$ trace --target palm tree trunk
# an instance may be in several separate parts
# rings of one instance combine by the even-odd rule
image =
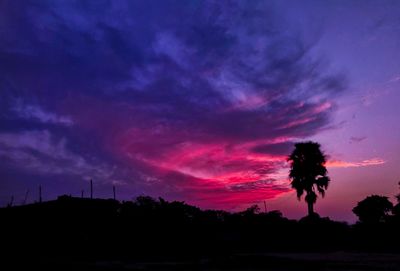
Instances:
[[[314,213],[313,205],[315,205],[311,202],[307,202],[308,208],[308,216],[312,216]]]

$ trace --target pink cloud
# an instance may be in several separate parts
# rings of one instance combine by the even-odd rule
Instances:
[[[280,127],[281,129],[290,128],[296,126],[298,126],[302,124],[305,124],[314,120],[313,116],[308,118],[296,120],[284,125],[281,127]]]
[[[337,160],[332,160],[327,162],[326,165],[327,167],[336,168],[340,168],[359,167],[373,166],[385,164],[387,162],[382,159],[378,158],[374,158],[370,159],[364,160],[360,162],[352,162]]]
[[[255,203],[266,199],[270,199],[289,191],[287,177],[276,174],[278,170],[286,165],[286,156],[253,152],[252,147],[265,141],[246,142],[242,144],[230,144],[229,140],[205,143],[186,141],[186,136],[179,131],[173,134],[168,130],[162,130],[162,138],[152,129],[148,130],[132,128],[114,141],[116,145],[113,148],[118,156],[127,161],[131,166],[152,177],[152,184],[159,195],[163,195],[164,190],[167,197],[172,195],[176,198],[181,199],[204,208],[217,208],[230,209]],[[177,143],[177,139],[185,141]]]

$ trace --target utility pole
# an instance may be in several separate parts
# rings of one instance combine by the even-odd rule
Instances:
[[[93,183],[91,178],[90,183],[90,198],[93,199]]]
[[[14,197],[12,194],[10,202],[7,206],[8,207],[12,207],[14,201]]]
[[[25,205],[27,201],[29,193],[29,188],[26,192],[25,197],[23,203],[23,205]]]
[[[113,199],[116,200],[116,190],[114,184],[113,187]]]
[[[267,213],[266,203],[264,199],[264,212]]]
[[[42,188],[40,184],[39,187],[39,203],[42,203]]]
[[[84,190],[81,190],[81,198],[84,198]]]

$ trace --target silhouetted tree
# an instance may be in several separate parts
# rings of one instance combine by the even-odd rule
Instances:
[[[385,222],[388,215],[393,208],[393,204],[389,201],[388,197],[376,195],[372,195],[367,197],[362,201],[358,202],[357,206],[353,208],[352,212],[358,216],[360,222],[370,224],[375,224],[381,222]]]
[[[135,202],[138,206],[144,208],[142,209],[154,210],[158,207],[159,203],[156,200],[149,196],[138,196],[135,201]]]
[[[260,211],[260,209],[258,205],[255,204],[249,207],[244,211],[239,214],[246,215],[254,215],[259,213]]]
[[[300,200],[303,193],[306,193],[305,200],[308,206],[308,215],[310,216],[314,215],[313,205],[315,204],[317,197],[316,190],[323,196],[330,180],[327,174],[327,169],[325,168],[326,158],[324,154],[320,149],[320,144],[311,141],[309,142],[304,142],[295,144],[295,148],[288,159],[291,167],[289,177],[291,180],[291,186],[296,190],[298,199]]]
[[[393,211],[392,211],[395,216],[399,222],[400,218],[400,193],[396,195],[397,203],[393,208]],[[400,182],[398,183],[399,185],[399,189],[400,187]]]

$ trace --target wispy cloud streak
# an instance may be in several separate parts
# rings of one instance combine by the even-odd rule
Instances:
[[[374,166],[381,165],[386,163],[387,162],[382,159],[378,158],[372,158],[374,159],[370,159],[364,160],[360,162],[352,162],[337,160],[332,160],[327,162],[326,165],[327,167],[336,168],[342,168],[357,167],[361,167]]]

